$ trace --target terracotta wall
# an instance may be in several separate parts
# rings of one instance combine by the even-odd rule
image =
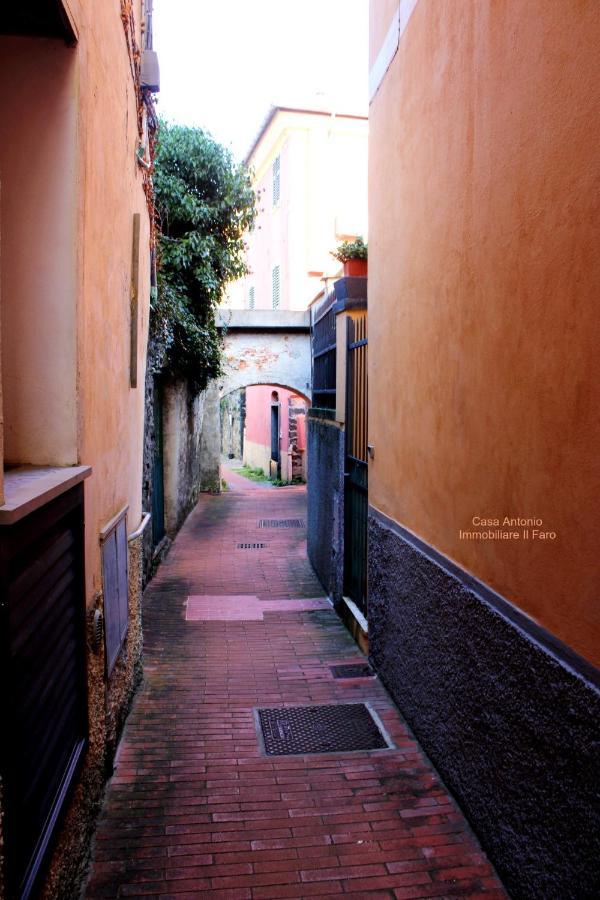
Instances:
[[[77,39],[69,46],[62,39],[0,37],[0,170],[1,194],[2,390],[4,409],[4,454],[6,463],[60,466],[85,465],[93,469],[85,484],[85,555],[87,619],[90,624],[94,608],[103,606],[99,533],[122,508],[128,507],[129,610],[127,635],[110,677],[106,679],[103,644],[87,653],[88,745],[53,842],[41,897],[76,897],[104,781],[141,667],[141,509],[145,355],[149,302],[149,219],[142,173],[136,154],[139,146],[137,92],[119,2],[92,4],[79,0],[65,0]],[[137,213],[140,221],[137,338],[137,387],[130,382],[133,221]],[[141,0],[135,0],[134,42],[141,44]]]
[[[93,474],[86,484],[87,585],[90,596],[101,586],[98,531],[125,503],[129,505],[128,520],[130,532],[138,527],[141,517],[142,459],[144,407],[144,379],[149,297],[149,247],[147,207],[142,185],[142,171],[135,157],[138,140],[135,91],[118,4],[87,4],[79,0],[75,15],[81,23],[79,107],[81,243],[78,317],[79,407],[80,459],[93,465]],[[140,213],[139,307],[138,336],[138,388],[129,387],[130,332],[130,296],[133,214]],[[134,4],[139,41],[139,4]]]
[[[86,484],[86,570],[88,602],[101,587],[98,534],[103,526],[126,504],[130,532],[140,524],[145,351],[148,320],[149,274],[149,239],[147,210],[140,167],[136,161],[137,133],[136,97],[118,3],[91,5],[73,0],[69,5],[79,35],[76,47],[68,47],[60,39],[2,38],[0,73],[5,88],[0,99],[0,168],[2,180],[2,336],[5,459],[8,464],[91,465],[94,472]],[[130,388],[130,313],[133,213],[141,213],[138,327],[138,389]],[[135,4],[139,40],[139,5]]]
[[[597,509],[600,484],[600,409],[598,286],[600,83],[598,64],[600,21],[595,0],[573,3],[418,0],[390,67],[371,105],[369,327],[370,440],[376,447],[370,469],[370,503],[486,582],[588,659],[598,661],[600,629],[598,551],[600,536]],[[543,520],[538,531],[555,533],[556,538],[485,542],[460,538],[459,531],[474,531],[475,518],[534,517]],[[378,42],[386,33],[394,4],[370,4]],[[372,63],[379,49],[374,40]]]
[[[61,41],[18,37],[1,37],[0,42],[0,172],[2,187],[0,198],[2,325],[2,377],[5,399],[4,457],[7,463],[70,465],[77,463],[76,351],[77,145],[77,55]]]
[[[246,388],[246,418],[245,439],[271,447],[271,427],[270,410],[273,391],[277,392],[283,409],[287,404],[284,398],[290,393],[283,389],[270,385],[257,385]]]

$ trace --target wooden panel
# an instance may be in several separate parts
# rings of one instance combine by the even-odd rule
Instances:
[[[345,522],[344,539],[344,591],[357,605],[362,612],[367,615],[367,526],[368,492],[367,367],[368,337],[367,316],[363,315],[349,320],[347,325],[346,428],[346,449],[344,515]]]

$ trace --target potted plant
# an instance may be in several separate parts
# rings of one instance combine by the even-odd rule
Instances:
[[[352,241],[344,241],[338,245],[335,251],[330,252],[333,257],[343,264],[344,272],[344,276],[366,276],[368,263],[368,248],[361,236]]]

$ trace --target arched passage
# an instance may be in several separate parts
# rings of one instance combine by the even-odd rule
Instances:
[[[247,467],[255,471],[261,470],[268,477],[286,482],[305,481],[307,476],[306,455],[306,413],[310,403],[309,396],[288,384],[258,382],[235,389],[222,396],[220,401],[221,419],[221,448],[224,459],[238,459]]]

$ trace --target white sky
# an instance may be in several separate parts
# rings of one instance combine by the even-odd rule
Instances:
[[[368,113],[368,0],[154,0],[153,36],[161,71],[161,90],[158,96],[158,112],[172,122],[203,127],[222,143],[230,147],[237,158],[244,157],[271,105],[282,105],[333,109],[338,112]]]

